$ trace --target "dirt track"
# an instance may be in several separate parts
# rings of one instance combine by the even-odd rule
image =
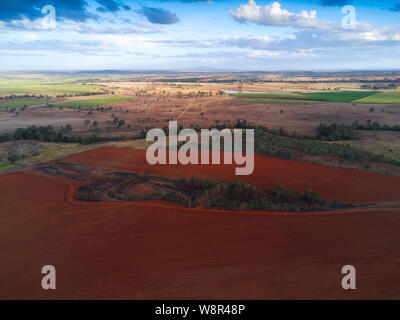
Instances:
[[[84,203],[75,201],[73,195],[74,183],[30,171],[1,175],[0,253],[0,298],[114,298],[153,299],[194,298],[350,298],[400,298],[400,208],[369,209],[328,215],[282,215],[229,213],[183,208],[163,203]],[[266,185],[274,182],[277,177],[293,179],[292,186],[324,186],[323,180],[330,177],[330,188],[326,187],[323,192],[362,202],[399,200],[399,179],[324,167],[306,167],[311,164],[265,158],[257,160],[255,177]],[[107,166],[134,169],[138,166],[143,169],[142,154],[138,151],[111,148],[84,153],[67,158],[71,161],[90,164],[104,170]],[[218,170],[210,169],[150,167],[169,175],[197,173],[204,176],[226,177],[233,174],[232,167],[227,166]],[[341,266],[352,263],[358,270],[358,290],[349,293],[340,288]],[[57,268],[57,291],[45,292],[40,288],[41,266],[52,263]],[[279,172],[274,164],[276,160],[281,165]],[[319,176],[324,171],[325,178]]]

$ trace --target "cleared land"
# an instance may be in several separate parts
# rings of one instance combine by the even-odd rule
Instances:
[[[77,299],[82,298],[147,299],[200,298],[207,299],[236,299],[245,297],[249,299],[284,299],[333,298],[350,299],[399,298],[398,290],[400,259],[399,208],[389,206],[378,209],[357,209],[350,212],[324,215],[237,213],[222,211],[184,208],[162,202],[149,202],[127,203],[122,202],[94,203],[76,201],[74,195],[79,183],[30,171],[1,175],[1,225],[0,242],[7,255],[0,255],[0,298],[40,298]],[[357,202],[388,201],[399,199],[400,179],[314,165],[309,166],[300,162],[276,160],[264,157],[256,160],[256,168],[262,166],[252,177],[267,184],[278,178],[300,187],[320,185],[327,193]],[[229,178],[233,176],[232,166],[215,168],[206,166],[154,167],[143,166],[143,156],[136,151],[113,148],[85,153],[65,159],[74,163],[91,163],[99,170],[140,167],[144,171],[154,170],[165,175],[197,175]],[[37,286],[43,261],[51,261],[59,274],[56,291],[50,293]],[[342,265],[350,260],[361,271],[358,276],[359,290],[345,292],[340,286]]]

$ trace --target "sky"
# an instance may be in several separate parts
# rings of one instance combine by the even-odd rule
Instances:
[[[112,0],[0,0],[0,71],[66,70],[181,70],[226,71],[349,70],[400,69],[400,0],[379,1],[371,0],[281,0],[277,1],[261,0],[156,0],[150,1]]]

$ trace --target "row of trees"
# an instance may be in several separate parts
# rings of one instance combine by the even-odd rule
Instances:
[[[372,121],[368,119],[365,124],[361,124],[357,121],[354,122],[351,127],[357,130],[365,130],[384,131],[400,131],[400,125],[398,125],[390,126],[386,124],[382,124],[378,121]]]
[[[366,130],[381,131],[400,131],[400,125],[396,125],[392,126],[386,124],[382,124],[378,121],[373,121],[368,119],[365,124],[361,124],[357,121],[353,122],[352,125],[336,124],[326,125],[328,124],[320,124],[317,129],[317,139],[321,140],[330,141],[358,140],[360,137],[360,133],[356,131]]]
[[[134,139],[143,138],[143,132],[137,136],[131,137],[122,136],[114,137],[105,137],[99,136],[95,134],[84,136],[70,135],[72,132],[72,126],[68,125],[66,127],[62,127],[57,130],[52,126],[31,126],[27,128],[20,128],[16,130],[13,134],[6,134],[0,135],[0,142],[10,141],[15,140],[35,140],[47,142],[79,143],[84,144],[90,144],[111,141],[118,141],[130,139]]]

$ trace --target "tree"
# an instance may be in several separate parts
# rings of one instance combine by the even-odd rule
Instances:
[[[24,156],[24,152],[26,151],[27,145],[24,143],[18,142],[12,145],[11,146],[8,151],[9,155],[9,157],[8,157],[11,162],[14,162],[23,158]]]
[[[84,126],[87,127],[88,131],[90,128],[90,120],[85,120],[84,122]]]
[[[64,129],[64,131],[67,135],[68,134],[72,132],[72,128],[71,124],[67,124]]]

